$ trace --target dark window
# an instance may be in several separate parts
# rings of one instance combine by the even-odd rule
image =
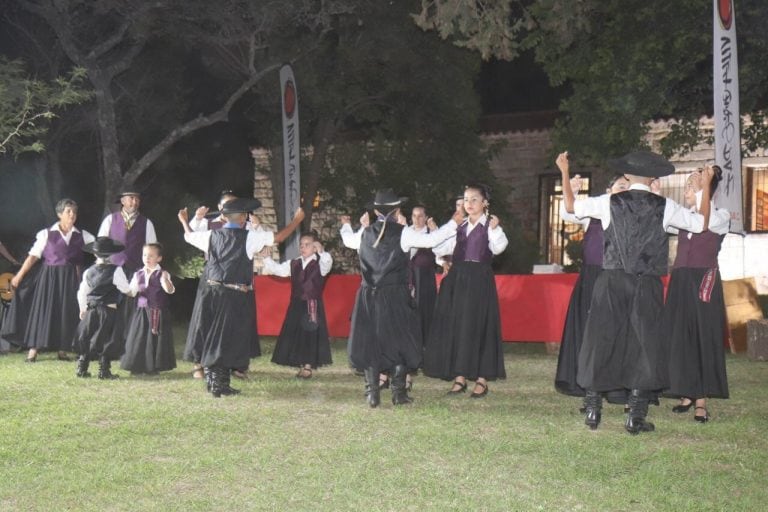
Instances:
[[[580,241],[583,237],[583,230],[580,225],[564,222],[561,217],[560,210],[563,198],[561,178],[559,174],[540,175],[539,189],[540,193],[540,213],[539,218],[546,220],[540,233],[540,249],[547,263],[565,265],[572,263],[564,250],[569,240]],[[591,192],[591,173],[582,173],[582,186],[577,197],[588,197]]]

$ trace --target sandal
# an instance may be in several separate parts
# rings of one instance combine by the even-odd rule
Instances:
[[[466,392],[467,388],[467,383],[465,380],[464,382],[458,381],[454,381],[451,390],[449,390],[448,394],[451,395],[455,395]],[[453,389],[457,387],[455,386],[460,386],[456,389]]]
[[[249,380],[249,376],[247,375],[247,371],[242,371],[237,369],[233,369],[231,372],[231,376],[241,380]]]
[[[65,353],[61,352],[60,351],[57,355],[57,360],[61,361],[70,362],[73,360]]]
[[[383,378],[380,374],[379,381],[379,388],[380,390],[384,389],[388,389],[390,387],[390,383],[389,378],[385,376]]]
[[[205,375],[204,374],[204,368],[201,366],[193,368],[193,369],[191,373],[193,378],[196,379],[203,379]]]
[[[479,393],[478,393],[474,391],[470,394],[470,398],[481,398],[487,395],[488,391],[488,388],[487,383],[477,382],[475,384],[476,388],[478,385],[484,389]]]
[[[312,369],[310,368],[301,368],[297,374],[296,373],[296,378],[301,379],[305,379],[303,380],[310,379],[312,376]]]

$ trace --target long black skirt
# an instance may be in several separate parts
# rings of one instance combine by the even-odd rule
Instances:
[[[585,390],[576,383],[578,357],[582,342],[594,286],[596,281],[602,270],[602,266],[584,264],[571,294],[559,350],[557,367],[555,377],[555,387],[558,392],[572,396],[585,396]]]
[[[80,277],[77,267],[70,265],[50,266],[43,263],[34,290],[29,311],[29,316],[24,337],[25,347],[39,350],[68,351],[72,349],[74,335],[79,323],[79,308],[77,300],[77,293]]]
[[[13,297],[8,306],[3,312],[2,326],[0,326],[0,337],[4,342],[18,346],[25,346],[24,337],[26,330],[34,292],[42,265],[34,265],[26,275],[18,287],[14,292]]]
[[[110,344],[115,329],[124,329],[124,325],[117,309],[104,305],[88,308],[83,319],[79,322],[74,339],[74,350],[80,355],[84,355],[94,359],[103,357],[109,360],[116,360],[120,357],[120,353],[113,350],[114,345]]]
[[[666,388],[668,383],[666,352],[662,338],[663,286],[659,276],[637,276],[626,273],[622,270],[603,270],[596,282],[578,361],[577,384],[583,388],[601,392],[623,389],[636,389],[654,391]]]
[[[703,398],[728,398],[729,394],[725,360],[724,335],[726,328],[726,319],[722,285],[720,275],[717,271],[710,302],[703,302],[698,296],[701,283],[708,269],[704,268],[679,268],[672,271],[664,313],[664,334],[669,350],[669,372],[670,386],[665,395],[694,399]]]
[[[437,295],[437,290],[435,274],[433,268],[413,268],[413,274],[414,298],[416,302],[421,328],[423,343],[425,347],[432,321]]]
[[[135,373],[152,373],[174,369],[176,365],[176,360],[173,342],[172,319],[168,308],[160,310],[160,314],[157,333],[153,335],[149,308],[139,307],[136,311],[127,331],[126,347],[120,363],[122,369]]]
[[[202,303],[201,299],[205,281],[202,276],[199,281],[192,311],[189,323],[183,358],[189,362],[199,363],[201,359],[203,341],[200,326],[201,305]]]
[[[292,299],[275,346],[271,362],[281,365],[297,367],[309,364],[313,368],[332,364],[331,352],[323,301],[317,300],[316,328],[307,323],[308,306],[306,301],[299,299]]]
[[[399,365],[404,365],[411,372],[420,367],[422,360],[422,342],[419,320],[413,299],[406,284],[380,287],[375,290],[363,283],[357,293],[352,318],[348,347],[349,358],[352,366],[359,370],[371,367],[383,371],[391,369]]]
[[[205,283],[201,293],[200,327],[202,339],[201,364],[206,367],[235,368],[247,368],[254,352],[261,354],[256,326],[255,298],[253,292],[243,292],[220,286],[213,286]]]
[[[493,271],[490,265],[476,262],[458,262],[453,264],[448,274],[443,280],[439,291],[429,336],[424,355],[424,372],[427,376],[448,380],[461,376],[471,380],[483,377],[489,381],[506,378],[501,338],[501,329],[498,298]]]

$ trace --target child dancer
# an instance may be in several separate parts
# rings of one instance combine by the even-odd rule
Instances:
[[[451,269],[442,282],[438,295],[430,333],[424,356],[424,373],[428,376],[454,381],[449,394],[458,394],[466,391],[468,379],[476,382],[470,398],[482,398],[488,393],[488,381],[506,378],[501,341],[501,330],[498,297],[491,262],[493,256],[501,253],[509,244],[496,216],[488,214],[490,191],[486,185],[476,184],[465,188],[463,207],[469,217],[459,227],[455,238],[449,240],[443,247],[446,253],[452,253]]]
[[[82,250],[96,255],[96,263],[86,270],[77,293],[81,321],[77,327],[75,338],[75,348],[78,354],[78,358],[76,376],[83,378],[91,377],[88,372],[89,362],[93,359],[98,359],[99,363],[98,379],[117,379],[118,375],[113,375],[110,370],[111,360],[118,358],[121,354],[113,351],[115,345],[109,343],[115,329],[122,329],[123,325],[117,312],[118,303],[122,300],[121,293],[126,294],[130,293],[129,283],[122,269],[109,261],[110,255],[119,253],[126,249],[123,245],[107,237],[98,237],[95,241],[86,245]]]
[[[278,264],[268,257],[263,260],[266,273],[291,278],[291,300],[273,353],[272,362],[281,365],[301,368],[295,377],[308,380],[312,375],[312,370],[324,365],[332,364],[328,334],[322,295],[325,276],[330,272],[333,261],[331,255],[325,251],[314,233],[305,233],[301,235],[299,247],[300,257]]]
[[[230,387],[230,368],[247,368],[250,359],[251,345],[259,343],[256,328],[255,301],[253,290],[253,256],[265,246],[280,243],[297,228],[304,216],[303,211],[300,207],[290,224],[279,232],[246,230],[245,225],[249,213],[261,206],[257,199],[233,199],[222,206],[220,211],[227,223],[220,229],[215,231],[193,232],[189,226],[187,209],[179,210],[178,217],[184,228],[186,241],[209,255],[204,272],[205,281],[200,298],[200,325],[202,345],[201,362],[209,375],[208,384],[209,390],[215,398],[240,392]]]
[[[175,288],[168,273],[159,266],[162,259],[162,246],[156,242],[143,245],[142,254],[143,268],[136,271],[130,283],[131,294],[137,296],[137,307],[128,328],[125,352],[121,360],[121,368],[135,374],[154,374],[176,368],[176,360],[174,351],[171,319],[168,306],[168,296],[175,292]]]

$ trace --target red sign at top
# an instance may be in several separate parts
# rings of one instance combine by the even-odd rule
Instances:
[[[296,95],[294,86],[293,82],[289,80],[285,84],[284,95],[283,99],[284,111],[287,118],[292,118],[294,114],[296,106]]]
[[[733,9],[732,0],[718,0],[718,13],[723,27],[727,30],[731,28],[733,17]]]

